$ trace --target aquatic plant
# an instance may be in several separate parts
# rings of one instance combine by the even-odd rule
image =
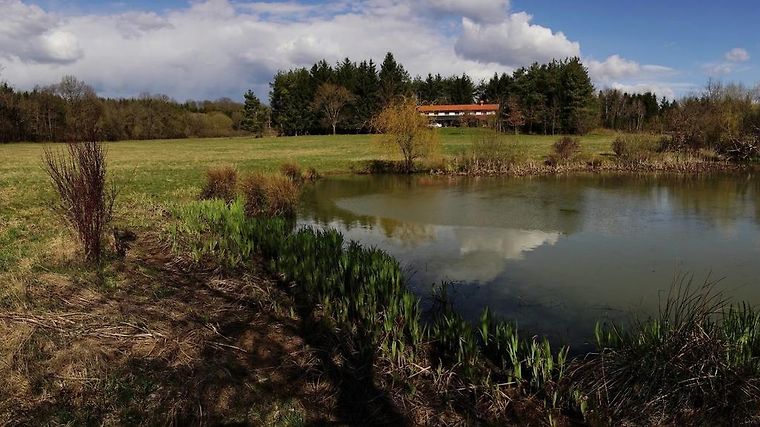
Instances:
[[[750,422],[760,400],[760,315],[747,305],[731,306],[715,288],[712,282],[698,288],[692,288],[692,279],[682,276],[676,281],[656,316],[623,329],[615,325],[597,326],[595,333],[600,353],[590,355],[576,365],[571,376],[573,387],[577,387],[596,409],[610,419],[639,423],[669,424],[688,421],[703,424],[722,422],[737,423]]]

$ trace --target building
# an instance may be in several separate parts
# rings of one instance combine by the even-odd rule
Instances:
[[[499,104],[467,104],[463,105],[423,105],[416,107],[420,114],[429,118],[432,122],[447,126],[457,125],[474,121],[482,121],[491,118],[495,118],[499,110]]]

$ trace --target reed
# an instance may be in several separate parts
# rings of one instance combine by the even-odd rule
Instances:
[[[704,424],[739,424],[756,422],[757,406],[760,402],[760,315],[747,305],[730,306],[721,293],[715,291],[714,282],[693,288],[691,278],[683,276],[676,281],[656,317],[636,323],[627,330],[616,325],[598,326],[595,332],[600,352],[588,356],[577,363],[571,376],[573,385],[588,399],[592,407],[609,419],[624,423],[669,424],[689,423]]]

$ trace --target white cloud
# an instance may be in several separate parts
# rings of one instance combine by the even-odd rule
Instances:
[[[499,24],[480,23],[467,18],[462,18],[462,33],[455,46],[456,52],[463,57],[478,61],[496,63],[511,67],[516,67],[534,62],[544,62],[554,59],[564,59],[565,57],[580,56],[580,43],[570,41],[562,32],[554,32],[550,29],[539,25],[531,24],[532,17],[525,12],[511,13],[508,18]]]
[[[616,54],[609,57],[605,60],[601,62],[593,59],[587,59],[585,62],[589,70],[590,75],[597,81],[604,82],[625,77],[643,77],[655,75],[662,75],[671,74],[675,71],[672,68],[658,65],[642,65],[635,61],[624,58]]]
[[[27,5],[18,0],[0,0],[0,46],[0,58],[18,58],[24,61],[46,64],[65,64],[73,62],[81,58],[83,54],[77,38],[73,33],[59,29],[61,22],[59,18],[33,5]]]
[[[727,61],[736,62],[744,62],[749,61],[750,57],[748,53],[745,49],[736,47],[730,50],[724,56]]]
[[[729,74],[735,70],[735,64],[727,62],[721,63],[711,63],[703,64],[701,68],[708,76],[716,77],[724,75]]]

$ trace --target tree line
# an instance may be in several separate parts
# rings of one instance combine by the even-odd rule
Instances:
[[[500,104],[499,112],[489,125],[501,131],[534,134],[581,134],[598,127],[628,132],[650,132],[678,134],[684,145],[703,147],[726,145],[740,136],[756,133],[760,86],[750,89],[739,85],[710,82],[704,92],[675,100],[659,98],[652,92],[637,94],[614,89],[595,90],[586,68],[577,57],[519,68],[512,73],[495,74],[489,79],[477,82],[466,74],[447,76],[436,74],[412,77],[389,51],[379,65],[372,60],[353,61],[348,58],[333,65],[322,59],[312,66],[277,72],[270,84],[269,105],[265,105],[252,91],[245,92],[243,104],[226,98],[213,101],[191,101],[179,103],[166,96],[146,94],[127,99],[100,98],[90,86],[74,77],[65,77],[57,84],[20,92],[5,83],[0,83],[0,142],[19,141],[58,141],[84,139],[118,140],[229,136],[247,134],[296,135],[330,133],[374,133],[373,120],[386,106],[409,98],[420,104],[470,104],[475,102]]]
[[[26,91],[17,91],[6,83],[0,83],[0,142],[24,141],[131,140],[232,136],[249,132],[264,132],[261,128],[246,117],[246,107],[253,101],[248,101],[244,104],[225,98],[213,101],[191,101],[179,103],[164,95],[143,94],[135,98],[122,99],[99,98],[93,88],[75,77],[65,76],[59,83]],[[251,113],[252,118],[267,121],[258,115]],[[258,110],[266,110],[264,106],[259,102]]]

